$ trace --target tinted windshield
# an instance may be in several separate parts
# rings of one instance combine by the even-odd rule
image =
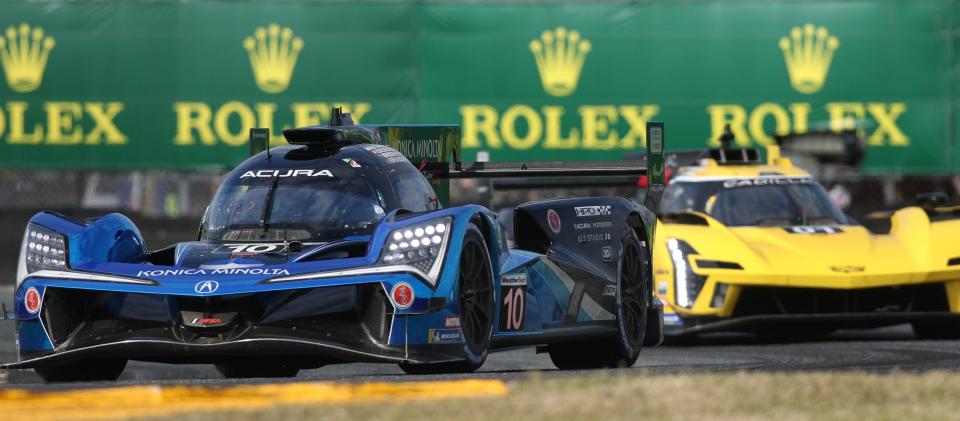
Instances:
[[[691,210],[707,214],[728,226],[774,226],[847,224],[844,214],[831,201],[821,186],[808,177],[762,177],[753,179],[735,179],[715,181],[674,182],[667,187],[659,209],[663,213],[676,213]]]
[[[319,241],[336,239],[351,235],[363,235],[371,233],[375,225],[384,215],[383,198],[365,179],[358,177],[305,182],[291,178],[260,178],[222,186],[212,201],[207,218],[207,228],[205,239],[217,241],[277,241],[284,240]]]

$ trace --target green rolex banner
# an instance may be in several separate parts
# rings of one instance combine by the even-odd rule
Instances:
[[[340,106],[361,123],[436,123],[462,125],[463,160],[536,160],[613,159],[647,148],[646,122],[665,121],[671,128],[671,149],[712,145],[728,123],[741,145],[768,144],[779,134],[825,129],[861,131],[869,146],[864,169],[877,172],[952,173],[960,168],[960,157],[954,152],[959,128],[956,113],[957,22],[955,1],[863,0],[695,2],[653,1],[616,4],[460,2],[245,2],[241,4],[208,0],[133,2],[79,2],[9,0],[0,9],[0,168],[82,169],[221,168],[234,165],[247,155],[250,128],[268,127],[272,144],[280,144],[284,128],[326,123],[332,106]]]

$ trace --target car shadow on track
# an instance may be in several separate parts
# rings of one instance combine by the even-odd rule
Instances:
[[[674,347],[712,346],[735,345],[778,345],[796,343],[872,341],[911,341],[916,340],[911,327],[907,324],[894,326],[869,329],[851,330],[845,329],[831,332],[791,331],[768,332],[763,334],[733,332],[729,333],[714,333],[665,338],[663,345]]]

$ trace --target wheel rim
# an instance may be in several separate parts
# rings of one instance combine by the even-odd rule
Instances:
[[[490,267],[485,261],[481,246],[474,241],[467,241],[464,246],[459,269],[460,287],[461,329],[465,339],[468,343],[476,346],[485,342],[492,328],[491,307],[492,297],[490,283]]]
[[[628,244],[624,251],[624,259],[622,265],[620,278],[621,292],[621,311],[624,333],[629,343],[635,346],[642,341],[643,329],[640,325],[644,322],[645,310],[643,288],[643,278],[640,252],[634,244]]]

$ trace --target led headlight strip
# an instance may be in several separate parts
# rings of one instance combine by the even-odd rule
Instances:
[[[441,247],[446,241],[447,234],[449,230],[449,219],[444,219],[394,230],[389,235],[380,259],[381,263],[390,265],[403,264],[411,265],[426,273],[430,271],[441,252]]]
[[[34,224],[29,224],[25,240],[25,261],[28,274],[29,273],[44,269],[55,270],[63,270],[68,267],[67,244],[66,238],[61,234]]]
[[[683,241],[671,238],[667,240],[667,244],[674,271],[676,304],[682,307],[688,308],[692,306],[700,292],[706,280],[706,277],[698,275],[693,271],[687,256],[697,253],[690,245]]]
[[[446,217],[395,229],[388,234],[380,256],[376,265],[371,267],[345,269],[288,276],[270,279],[264,283],[284,282],[335,277],[402,272],[413,273],[431,285],[436,285],[449,239],[452,218]]]

